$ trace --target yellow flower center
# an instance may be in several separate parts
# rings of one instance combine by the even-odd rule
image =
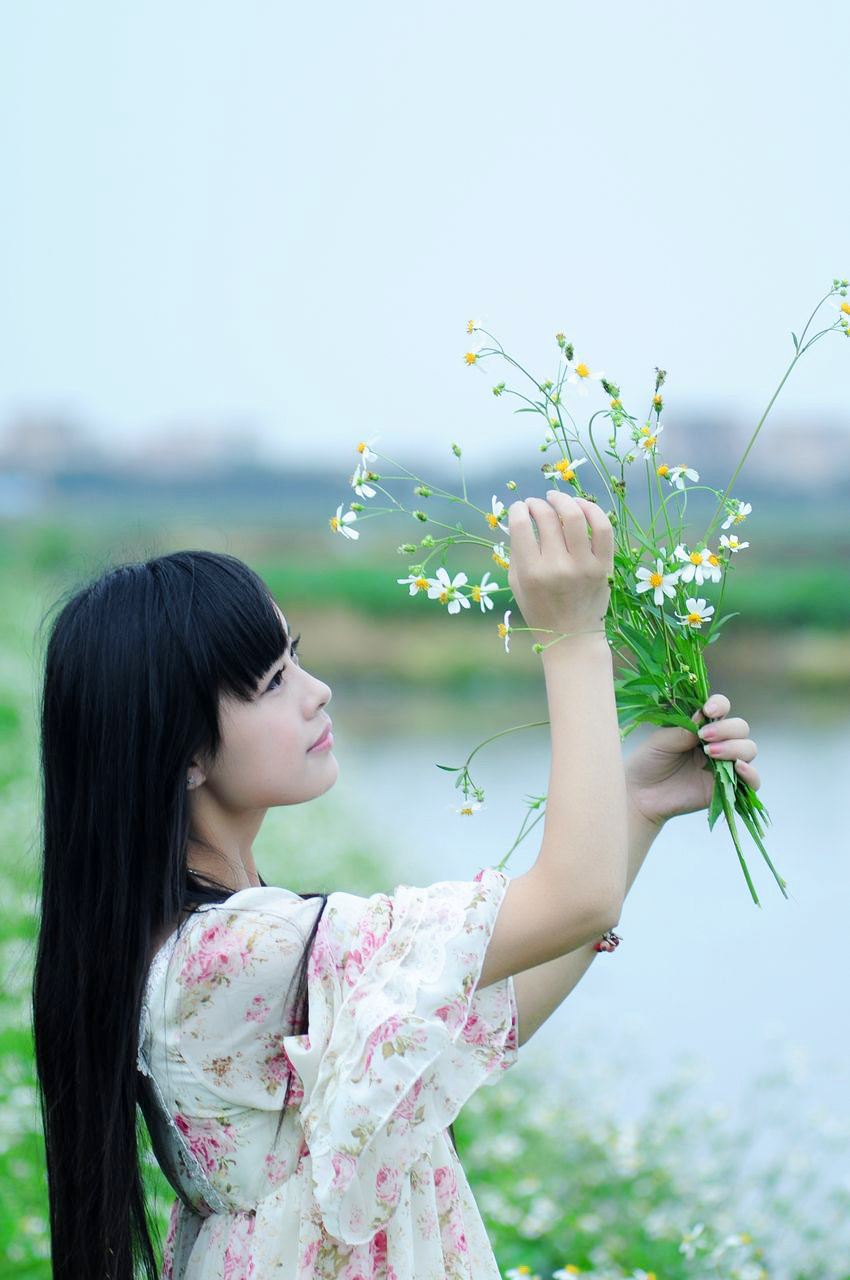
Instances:
[[[655,587],[661,586],[663,582],[663,576],[657,572],[653,572],[650,576],[649,580],[652,586]]]
[[[657,473],[662,477],[666,475],[669,469],[668,464],[661,464],[657,469]]]
[[[689,624],[694,625],[701,625],[702,619],[701,614],[694,612],[690,612],[687,616]]]
[[[474,602],[480,602],[481,597],[481,593],[480,586],[477,585],[473,587],[471,594]]]
[[[575,473],[571,466],[570,462],[566,460],[561,460],[556,465],[556,469],[560,472],[561,478],[567,481],[571,481],[574,477]]]
[[[465,807],[460,810],[461,815],[472,815],[474,811],[471,807]]]
[[[647,436],[651,434],[651,428],[648,426],[644,426],[640,428],[641,434]]]
[[[580,1274],[580,1269],[573,1264],[567,1264],[564,1269],[566,1271],[571,1274]]]
[[[424,577],[420,577],[415,580],[415,584],[418,588],[423,590],[427,590],[429,585],[428,581]]]
[[[733,518],[733,523],[738,523],[742,522],[745,517],[745,515],[741,513],[737,513]]]
[[[720,564],[720,560],[714,553],[710,553],[708,557],[708,562],[715,566]]]
[[[362,454],[366,450],[367,446],[365,442],[360,442],[357,446],[357,451]]]
[[[446,603],[449,597],[449,591],[443,590],[440,594],[439,598],[441,603]]]
[[[621,401],[616,398],[611,400],[611,407],[616,408],[621,407]]]
[[[850,315],[850,306],[847,302],[843,302],[840,307],[840,310],[844,313]]]
[[[580,363],[576,365],[576,372],[580,377],[584,378],[588,376],[590,372],[588,367],[585,363]]]
[[[470,334],[473,332],[474,326],[474,320],[469,320],[467,327],[467,333]]]
[[[492,558],[495,562],[505,569],[509,569],[510,566],[508,561],[504,559],[494,552]]]
[[[498,517],[493,513],[486,513],[485,517],[491,528],[498,526]]]
[[[654,446],[656,442],[656,437],[651,435],[646,437],[638,443],[647,450],[648,450]]]
[[[478,358],[476,353],[469,352],[465,354],[465,360],[468,365],[474,364]]]
[[[697,552],[692,552],[689,557],[690,560],[693,564],[698,565],[702,563],[702,557],[701,553]]]
[[[662,404],[662,398],[660,394],[656,394],[653,398],[653,402],[656,406]]]
[[[504,623],[497,623],[499,637],[503,639],[507,633],[507,628]]]
[[[333,531],[337,531],[339,526],[339,519],[335,516],[331,517],[329,522],[331,527]]]

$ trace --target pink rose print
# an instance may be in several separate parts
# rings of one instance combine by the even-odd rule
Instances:
[[[307,1245],[301,1254],[299,1261],[299,1273],[313,1274],[314,1265],[317,1258],[320,1246],[320,1241],[313,1241]]]
[[[264,1020],[269,1012],[269,1006],[265,1000],[260,994],[254,997],[245,1014],[245,1019],[260,1022]]]
[[[261,1069],[265,1088],[269,1093],[273,1093],[278,1086],[285,1083],[291,1071],[291,1065],[282,1043],[283,1036],[277,1033],[264,1039],[264,1046],[266,1053]]]
[[[276,1159],[272,1153],[266,1155],[264,1163],[268,1180],[273,1186],[277,1186],[283,1181],[287,1174],[287,1161],[280,1159]]]
[[[235,1215],[233,1229],[225,1252],[222,1275],[224,1280],[251,1280],[254,1274],[254,1263],[251,1257],[250,1241],[255,1226],[255,1212]]]
[[[434,1169],[434,1178],[435,1194],[438,1210],[441,1215],[449,1212],[456,1200],[457,1194],[457,1185],[454,1171],[451,1166],[442,1166]]]
[[[370,1258],[372,1266],[372,1275],[379,1274],[381,1268],[386,1266],[387,1241],[386,1230],[383,1229],[377,1232],[370,1243]]]
[[[191,1126],[185,1117],[178,1112],[174,1116],[176,1126],[186,1139],[189,1149],[205,1171],[209,1174],[224,1170],[229,1162],[225,1158],[233,1153],[234,1146],[232,1126],[222,1124],[215,1120],[195,1120]]]
[[[466,1014],[467,1006],[467,1001],[462,997],[458,997],[457,999],[446,1005],[439,1007],[436,1011],[437,1016],[445,1022],[448,1029],[452,1030],[461,1024]]]
[[[492,1033],[491,1029],[483,1021],[476,1012],[471,1012],[462,1029],[462,1037],[465,1042],[484,1047],[489,1046]]]
[[[398,1171],[388,1166],[382,1166],[376,1177],[376,1198],[383,1205],[390,1208],[394,1207],[398,1201],[401,1191],[401,1184]]]
[[[171,1208],[168,1231],[163,1247],[163,1256],[160,1280],[173,1280],[174,1246],[178,1221],[180,1203],[179,1199],[175,1199]]]
[[[392,1113],[389,1129],[395,1134],[411,1128],[415,1120],[418,1099],[423,1086],[423,1079],[418,1077],[410,1089]]]
[[[379,1045],[391,1039],[397,1032],[401,1024],[401,1017],[395,1016],[378,1025],[368,1038],[366,1043],[367,1051],[365,1069],[369,1070],[374,1050]]]
[[[356,1170],[356,1161],[354,1157],[335,1151],[332,1158],[332,1163],[334,1170],[334,1178],[332,1184],[333,1189],[344,1190],[354,1177]]]
[[[238,936],[223,924],[216,924],[203,931],[197,945],[189,954],[180,973],[180,980],[187,987],[194,987],[200,984],[229,982],[230,976],[242,971],[251,953],[240,946]]]

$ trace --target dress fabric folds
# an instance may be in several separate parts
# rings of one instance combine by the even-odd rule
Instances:
[[[291,986],[322,901],[269,885],[235,892],[226,902],[202,908],[158,950],[149,970],[140,1023],[139,1097],[156,1158],[175,1193],[163,1255],[162,1280],[367,1280],[499,1279],[500,1273],[480,1214],[446,1129],[479,1086],[495,1083],[518,1058],[518,1014],[512,977],[477,989],[484,957],[509,880],[504,872],[487,866],[471,881],[442,881],[423,888],[400,885],[390,894],[330,893],[318,926],[307,968],[308,1032],[291,1035]],[[289,1076],[293,1075],[289,1103],[277,1141],[275,1136]]]

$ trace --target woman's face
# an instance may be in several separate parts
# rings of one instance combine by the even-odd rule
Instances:
[[[232,697],[222,698],[220,706],[222,745],[216,761],[204,769],[205,785],[200,788],[224,810],[234,812],[298,803],[321,795],[333,785],[340,771],[332,749],[308,751],[330,723],[324,708],[333,695],[329,686],[300,666],[299,659],[288,651],[263,675],[253,701],[246,703]],[[277,609],[288,635],[289,629],[283,613]]]

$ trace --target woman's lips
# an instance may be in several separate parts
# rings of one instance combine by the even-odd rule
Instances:
[[[307,750],[309,752],[332,744],[332,735],[331,733],[332,725],[329,724],[324,732],[318,740]]]

